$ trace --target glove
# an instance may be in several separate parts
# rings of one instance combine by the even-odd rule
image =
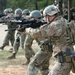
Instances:
[[[22,28],[18,28],[16,29],[20,32],[25,32],[25,28],[23,27]]]

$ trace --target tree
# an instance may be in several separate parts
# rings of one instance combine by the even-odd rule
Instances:
[[[6,8],[7,0],[0,0],[0,12],[1,12]]]

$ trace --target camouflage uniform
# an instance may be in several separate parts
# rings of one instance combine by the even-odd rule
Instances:
[[[17,32],[15,34],[15,39],[13,47],[13,53],[12,51],[13,54],[7,58],[12,59],[13,57],[14,59],[19,49],[20,44],[21,46],[24,50],[24,46],[25,36],[25,31],[21,32],[17,30]],[[23,20],[25,18],[21,17],[22,15],[22,10],[19,8],[15,10],[15,15],[18,14],[20,16],[15,16],[15,18],[18,22],[18,20]]]
[[[22,17],[26,19],[27,20],[29,20],[29,16],[30,12],[28,9],[26,9],[22,11]],[[26,37],[26,34],[22,34],[21,37],[21,42],[20,46],[23,46],[24,49],[24,41]]]
[[[26,35],[25,43],[24,47],[25,45],[24,51],[25,49],[25,56],[27,60],[28,61],[24,64],[28,64],[30,62],[30,58],[34,55],[35,55],[35,54],[31,47],[34,39],[32,38],[30,37],[32,36]]]
[[[28,66],[28,68],[27,75],[36,75],[39,70],[41,71],[42,75],[47,75],[48,74],[49,60],[52,55],[52,45],[51,45],[49,40],[45,38],[42,37],[42,35],[40,35],[39,30],[39,28],[35,29],[31,28],[29,32],[29,35],[27,36],[29,36],[37,41],[41,49],[41,50],[38,51],[32,59]],[[38,33],[38,34],[37,35],[37,33]],[[40,37],[40,38],[39,39],[39,37]]]
[[[63,18],[61,16],[57,16],[57,14],[59,11],[57,7],[52,5],[53,6],[48,6],[44,11],[46,18],[47,22],[52,22],[47,25],[44,25],[46,26],[40,28],[40,29],[36,34],[40,33],[39,34],[39,37],[37,34],[38,38],[41,38],[41,36],[44,38],[50,38],[51,42],[55,47],[53,50],[53,54],[56,58],[57,59],[57,63],[55,64],[51,70],[48,75],[69,75],[72,68],[72,63],[71,59],[72,61],[71,55],[75,54],[74,53],[73,44],[73,39],[72,35],[68,29],[67,21]],[[30,70],[27,75],[36,75],[37,70],[38,72],[39,67],[42,67],[38,65],[39,61],[37,58],[34,62],[34,57],[28,67],[29,71]],[[42,61],[41,59],[42,55],[40,58],[41,62]],[[45,72],[43,75],[45,74],[46,75],[45,73],[47,72],[43,71]],[[47,53],[46,58],[48,55]],[[36,57],[36,56],[37,55],[33,56]],[[45,59],[44,63],[46,61]],[[34,66],[36,65],[37,67]]]
[[[20,46],[21,46],[23,50],[24,48],[24,41],[25,43],[26,34],[24,32],[23,34],[21,34],[20,42]]]
[[[14,40],[14,38],[15,30],[13,31],[8,31],[3,44],[4,46],[7,45],[9,41],[11,42],[11,46],[13,46]],[[12,23],[7,23],[8,27],[8,29],[11,28],[11,29],[15,27],[17,25],[10,24]]]
[[[9,31],[8,31],[5,37],[2,47],[0,47],[1,49],[5,49],[3,48],[7,45],[9,45],[9,40],[11,44],[12,47],[14,42],[14,37],[15,31],[11,31],[13,30]],[[11,23],[7,23],[8,30],[9,29],[11,29],[15,27],[16,25]],[[11,20],[13,16],[12,12],[11,14],[9,14],[5,17],[9,20]]]
[[[57,60],[59,60],[58,57],[58,56],[61,51],[64,57],[65,55],[67,50],[70,50],[72,55],[74,52],[73,45],[71,43],[73,42],[70,40],[69,40],[67,44],[66,41],[68,39],[66,35],[68,35],[64,32],[66,31],[65,27],[66,29],[66,24],[64,19],[61,19],[61,17],[58,18],[57,19],[57,20],[49,25],[50,26],[46,26],[42,28],[41,29],[42,36],[45,36],[46,34],[46,37],[50,37],[52,44],[55,45],[55,49],[53,50],[54,54],[55,57],[56,55]],[[60,61],[62,62],[57,61],[57,63],[55,65],[51,70],[49,74],[50,75],[69,75],[71,68],[72,70],[72,65],[71,60],[67,61],[68,59],[63,61],[63,59]],[[35,75],[37,73],[33,74],[33,72],[36,72],[34,71],[36,70],[32,69],[33,71],[31,75]],[[67,58],[65,57],[63,58],[65,59]],[[36,67],[35,69],[38,70]],[[33,67],[29,68],[31,69]],[[59,58],[61,59],[62,57]],[[29,75],[30,71],[28,74]],[[69,42],[70,44],[68,44]],[[33,60],[34,62],[34,59]]]
[[[27,75],[36,75],[39,70],[40,70],[42,75],[48,75],[49,70],[48,66],[49,68],[49,60],[52,55],[52,46],[50,40],[49,40],[45,37],[42,36],[40,32],[39,28],[35,28],[34,30],[34,28],[30,28],[28,35],[29,36],[37,41],[39,46],[40,46],[41,49],[35,54],[28,66],[28,68]],[[30,14],[31,18],[32,16],[34,20],[35,18],[37,21],[42,21],[41,16],[42,18],[41,12],[37,10],[35,10],[31,12]],[[39,20],[37,20],[37,19],[38,19]],[[35,24],[35,26],[36,26],[36,25]]]
[[[25,56],[27,60],[27,62],[25,63],[23,63],[23,65],[27,65],[30,61],[30,58],[35,54],[31,47],[34,39],[27,35],[26,36],[26,37],[24,45],[25,47],[24,48],[25,52]],[[30,15],[30,11],[28,9],[24,9],[26,10],[23,10],[22,15],[25,19],[29,20],[30,18],[29,13]]]
[[[60,16],[56,16],[55,13],[56,15],[59,11],[57,7],[52,5],[53,6],[49,6],[45,8],[44,13],[46,16],[45,18],[48,19],[49,17],[49,20],[46,20],[49,22],[51,18],[52,17],[50,16],[55,17],[53,21],[52,19],[52,21],[49,25],[42,28],[41,27],[41,31],[42,35],[44,36],[46,33],[46,37],[49,37],[50,38],[52,43],[55,47],[53,50],[53,56],[55,56],[57,60],[55,64],[51,70],[48,75],[69,75],[72,68],[71,56],[74,52],[73,45],[72,46],[73,40],[73,38],[71,33],[68,28],[67,21],[63,18]],[[45,34],[42,33],[43,31]]]
[[[57,62],[53,67],[48,75],[69,75],[70,73],[71,67],[72,69],[72,65],[71,61],[68,61],[67,63],[68,57],[66,61],[66,56],[65,55],[67,50],[71,50],[70,51],[72,55],[74,51],[73,47],[72,42],[70,39],[67,44],[66,42],[68,38],[67,39],[66,27],[67,23],[65,23],[65,20],[60,18],[59,17],[56,21],[50,24],[52,26],[50,27],[49,28],[51,33],[47,35],[49,35],[49,37],[51,37],[52,42],[53,40],[53,45],[55,45],[55,49],[53,51],[54,55],[57,59],[58,61]],[[62,55],[61,60],[60,62],[60,59],[59,54],[61,57]],[[54,28],[53,29],[53,30],[50,29]],[[55,36],[52,35],[55,34]]]
[[[33,52],[32,49],[30,53],[27,49],[31,50],[29,48],[30,48],[29,45],[27,46],[27,43],[31,44],[30,40],[31,41],[32,40],[26,37],[26,34],[25,31],[24,32],[19,32],[18,30],[15,37],[15,42],[14,42],[14,46],[13,46],[13,55],[9,57],[9,59],[15,58],[16,54],[17,54],[20,45],[22,48],[23,49],[26,50],[25,53],[26,55],[25,56],[26,56],[26,58],[27,58],[28,62],[29,62],[31,56],[30,55],[34,55],[34,52]],[[28,20],[29,19],[29,16],[28,15],[26,15],[20,18],[20,21],[21,19],[27,19]],[[25,10],[22,12],[22,15],[26,14],[26,13],[29,13],[28,10]],[[26,46],[25,49],[24,49],[24,42]],[[25,43],[25,39],[26,39],[26,43]],[[27,48],[28,46],[29,48]],[[31,54],[32,52],[33,54]],[[27,12],[26,11],[27,11]]]
[[[22,49],[24,49],[24,43],[26,36],[25,32],[16,31],[15,36],[15,40],[13,45],[13,49],[12,53],[14,53],[12,55],[8,57],[10,59],[15,58],[20,46],[21,46]]]

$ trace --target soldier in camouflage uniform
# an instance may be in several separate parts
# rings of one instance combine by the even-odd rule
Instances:
[[[72,68],[72,62],[73,64],[72,59],[74,53],[73,44],[73,34],[72,36],[71,31],[69,31],[68,27],[67,22],[64,18],[58,15],[59,11],[59,10],[56,6],[52,5],[51,5],[45,8],[43,13],[47,22],[49,23],[49,25],[44,27],[40,29],[42,34],[44,37],[44,34],[42,32],[46,33],[46,37],[50,38],[50,39],[52,43],[55,47],[53,50],[53,55],[56,57],[57,61],[55,65],[53,67],[48,75],[70,75],[70,72]],[[75,71],[75,66],[74,69]],[[74,60],[75,62],[75,59]]]
[[[26,9],[22,11],[22,16],[24,19],[29,20],[29,16],[30,12],[28,9]],[[24,43],[26,36],[26,34],[21,34],[21,39],[20,37],[21,43],[20,41],[20,45],[24,50]]]
[[[30,13],[29,9],[25,9],[24,11],[23,9],[22,16],[23,17],[27,19],[30,19],[29,15]]]
[[[0,48],[1,49],[3,50],[6,45],[9,45],[9,40],[11,44],[12,47],[14,42],[14,37],[15,31],[8,31],[5,37],[3,44]],[[14,17],[12,11],[14,11],[10,8],[8,8],[4,10],[4,14],[8,16],[3,17],[2,20],[10,20]],[[15,27],[15,25],[14,24],[7,22],[6,24],[9,30],[10,29]]]
[[[31,47],[33,40],[30,36],[29,38],[27,34],[26,36],[25,43],[24,47],[25,45],[24,51],[25,49],[25,56],[27,60],[27,62],[25,63],[23,63],[23,65],[27,65],[30,61],[30,58],[35,54]],[[30,15],[29,17],[30,11],[27,9],[25,9],[24,11],[23,9],[22,16],[23,17],[28,20],[30,19]]]
[[[17,30],[15,34],[15,39],[13,47],[13,53],[12,51],[13,54],[7,58],[11,59],[15,58],[17,53],[19,49],[20,43],[21,45],[21,47],[24,48],[25,35],[25,30],[24,28],[23,32]],[[18,7],[15,11],[15,18],[17,21],[21,20],[25,20],[24,19],[22,16],[22,10],[19,8]]]
[[[36,75],[39,70],[40,70],[42,75],[48,75],[49,68],[48,70],[49,66],[49,60],[52,55],[52,46],[50,42],[50,40],[48,40],[45,36],[45,38],[41,36],[43,35],[40,35],[40,34],[39,30],[40,32],[39,28],[33,29],[35,28],[30,28],[27,38],[29,38],[28,40],[28,42],[30,38],[31,40],[28,44],[27,42],[27,45],[31,46],[33,40],[35,39],[38,43],[41,49],[34,55],[30,62],[28,66],[27,75]],[[41,12],[37,10],[35,10],[31,12],[30,15],[32,18],[32,19],[36,19],[37,21],[41,21],[41,16],[42,18]],[[30,47],[29,51],[29,53],[31,49]],[[27,48],[25,51],[28,50]],[[31,41],[31,45],[30,43]],[[40,37],[40,38],[39,39],[39,37]],[[25,43],[26,43],[26,42],[25,41]],[[25,47],[26,47],[26,46],[25,45]],[[29,48],[29,47],[28,46],[28,48]]]

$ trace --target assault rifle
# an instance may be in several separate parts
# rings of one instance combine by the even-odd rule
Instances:
[[[0,14],[0,18],[6,16],[5,14],[1,13]]]
[[[14,28],[11,28],[4,31],[16,30],[17,29],[22,30],[22,29],[31,27],[32,28],[38,28],[42,25],[47,24],[47,22],[43,22],[34,20],[21,20],[23,21],[10,20],[9,22],[17,24],[18,25]]]

